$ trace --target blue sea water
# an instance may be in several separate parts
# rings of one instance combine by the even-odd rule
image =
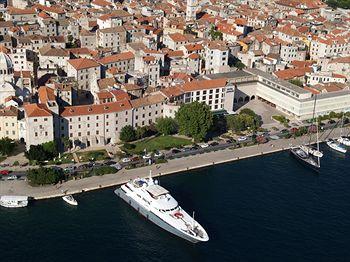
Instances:
[[[350,155],[344,156],[322,147],[325,153],[322,163],[322,171],[317,174],[298,163],[286,152],[245,160],[161,178],[159,183],[167,188],[188,212],[195,210],[197,219],[206,229],[210,237],[209,243],[191,244],[166,232],[144,219],[113,193],[113,189],[109,189],[81,194],[76,197],[79,202],[79,207],[69,206],[60,199],[46,200],[33,203],[30,207],[16,210],[0,209],[0,261],[167,261],[294,261],[350,261]]]

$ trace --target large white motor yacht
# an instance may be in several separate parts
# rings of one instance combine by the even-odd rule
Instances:
[[[167,190],[159,185],[157,180],[153,180],[151,177],[143,179],[140,178],[130,181],[114,191],[119,196],[146,218],[167,231],[193,243],[208,241],[209,237],[204,228],[179,206],[177,201],[173,198]]]
[[[0,196],[0,205],[4,207],[11,208],[26,207],[28,204],[28,197],[26,196]]]

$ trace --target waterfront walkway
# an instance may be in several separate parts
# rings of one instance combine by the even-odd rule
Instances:
[[[97,189],[119,185],[125,183],[131,179],[139,177],[147,177],[152,169],[152,176],[160,176],[209,166],[261,155],[268,154],[288,149],[291,146],[299,145],[307,141],[307,137],[298,137],[300,138],[282,139],[276,140],[263,144],[234,149],[228,149],[206,153],[170,160],[166,163],[127,170],[124,169],[115,174],[97,176],[65,182],[59,185],[33,187],[29,186],[27,182],[22,180],[12,181],[0,181],[0,195],[24,195],[33,197],[35,199],[44,199],[62,196],[65,194],[74,194]],[[331,137],[339,137],[341,129],[333,130]]]

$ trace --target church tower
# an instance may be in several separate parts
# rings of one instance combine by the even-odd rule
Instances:
[[[196,0],[187,0],[186,13],[186,21],[195,21],[196,19],[196,13],[198,5],[198,1]]]

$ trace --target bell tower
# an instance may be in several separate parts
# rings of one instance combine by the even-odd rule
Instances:
[[[198,5],[198,1],[196,0],[187,0],[186,13],[186,21],[195,21],[196,19],[196,13]]]

